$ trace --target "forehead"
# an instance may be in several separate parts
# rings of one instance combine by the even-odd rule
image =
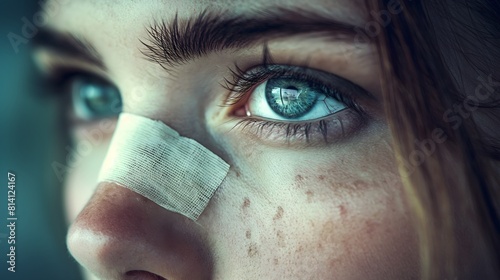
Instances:
[[[282,7],[291,10],[302,10],[317,13],[341,22],[356,26],[364,26],[368,16],[363,0],[219,0],[112,0],[108,1],[96,0],[50,0],[46,5],[48,20],[47,27],[64,33],[68,32],[90,43],[100,54],[113,77],[124,77],[132,73],[136,77],[142,77],[148,73],[153,73],[157,72],[154,65],[144,63],[144,57],[141,51],[143,47],[140,40],[147,40],[149,28],[157,22],[171,22],[176,16],[181,20],[185,20],[195,17],[205,11],[213,13],[229,14],[236,17],[240,15],[260,16],[270,10]]]
[[[179,18],[187,18],[205,11],[213,11],[228,12],[236,14],[257,13],[265,13],[270,7],[282,7],[306,9],[325,13],[338,20],[348,22],[354,25],[362,25],[365,20],[367,14],[364,8],[364,1],[360,0],[233,0],[112,0],[108,1],[94,0],[49,0],[46,8],[55,11],[49,14],[49,26],[68,31],[75,31],[82,32],[91,31],[90,33],[102,31],[104,27],[120,30],[131,28],[144,28],[156,21],[173,19],[177,14]]]

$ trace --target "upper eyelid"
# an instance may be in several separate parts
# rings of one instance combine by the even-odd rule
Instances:
[[[51,70],[47,77],[49,81],[60,84],[67,82],[72,79],[79,77],[85,77],[85,78],[101,85],[111,86],[119,89],[116,85],[108,79],[92,72],[76,68],[72,68],[68,67],[67,68],[62,67]]]
[[[62,32],[49,28],[41,28],[31,43],[35,46],[35,53],[38,51],[55,52],[66,57],[71,57],[85,62],[103,70],[106,71],[106,67],[104,64],[102,55],[97,50],[90,42],[80,37],[68,32]]]
[[[52,51],[41,48],[35,51],[32,57],[40,73],[45,79],[50,79],[67,76],[68,73],[76,73],[95,77],[115,86],[116,86],[109,75],[107,71],[85,60],[82,60],[77,57],[73,57],[65,55],[61,55],[57,54]]]
[[[287,65],[279,64],[274,64],[270,65],[260,65],[249,70],[245,71],[237,66],[235,70],[231,69],[231,73],[233,74],[232,80],[225,79],[225,83],[223,87],[231,91],[241,92],[247,90],[253,86],[252,83],[261,82],[271,77],[287,74],[293,76],[298,76],[299,73],[312,80],[327,84],[332,84],[335,80],[342,86],[349,86],[354,91],[360,92],[368,98],[373,100],[377,99],[375,95],[353,82],[348,80],[333,73],[329,73],[324,71],[308,67],[308,66]],[[255,79],[255,77],[249,77],[252,71],[259,71],[262,69],[267,69],[268,73],[259,73],[260,77],[256,77],[260,80]]]

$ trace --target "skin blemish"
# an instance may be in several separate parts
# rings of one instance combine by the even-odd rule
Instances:
[[[273,218],[274,221],[281,219],[284,213],[284,211],[282,207],[280,205],[277,209],[277,211],[274,217]]]
[[[245,197],[243,202],[242,207],[244,209],[249,207],[251,202],[248,197]]]
[[[326,178],[326,176],[324,175],[320,175],[318,178],[319,180],[324,181]]]
[[[357,180],[353,182],[353,187],[354,185],[355,190],[364,190],[368,188],[369,186],[369,184],[365,181],[359,180]]]
[[[252,257],[258,254],[258,252],[257,245],[255,243],[251,243],[249,247],[248,248],[247,253],[249,257]]]
[[[250,199],[247,197],[245,197],[241,206],[241,208],[242,214],[247,215],[248,213],[249,208],[251,203]]]
[[[332,258],[329,263],[331,267],[337,267],[342,263],[342,259],[340,258]]]
[[[301,188],[303,187],[304,183],[304,176],[303,176],[299,174],[295,176],[295,184],[296,188],[300,189]]]
[[[301,245],[294,251],[297,253],[301,253],[303,250],[303,246]]]
[[[323,249],[323,244],[322,243],[318,243],[317,247],[318,251],[322,251]]]
[[[305,179],[304,178],[303,176],[299,174],[300,175],[296,175],[295,178],[296,182],[301,182]]]
[[[285,241],[284,233],[280,230],[278,230],[276,235],[278,239],[278,242],[277,243],[279,247],[284,247],[286,246]]]
[[[348,180],[342,181],[334,180],[329,178],[325,178],[325,182],[330,186],[330,188],[338,192],[343,194],[354,195],[358,194],[374,186],[375,185],[371,182],[366,181],[362,180]]]
[[[339,211],[341,217],[344,218],[347,213],[347,210],[345,206],[343,205],[341,205],[338,207]]]
[[[377,223],[376,223],[372,221],[366,221],[365,224],[365,230],[367,235],[371,235],[376,229],[377,227]]]
[[[276,257],[273,261],[274,266],[275,265],[278,265],[279,263],[279,261]]]
[[[308,190],[307,192],[306,190],[307,202],[310,203],[311,203],[314,195],[314,192],[310,190]]]
[[[251,231],[249,230],[247,230],[245,235],[247,239],[250,239],[251,237]]]

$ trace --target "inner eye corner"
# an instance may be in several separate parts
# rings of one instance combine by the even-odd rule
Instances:
[[[229,99],[226,104],[226,106],[231,107],[232,107],[229,111],[229,115],[237,117],[247,117],[248,115],[248,110],[247,103],[249,99],[249,97],[242,96],[240,97],[234,97],[238,99],[234,100]]]

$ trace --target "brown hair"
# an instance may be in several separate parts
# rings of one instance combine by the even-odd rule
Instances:
[[[392,132],[395,151],[408,200],[412,208],[420,240],[422,279],[466,279],[474,274],[478,279],[500,277],[500,245],[498,173],[498,162],[500,158],[500,135],[491,128],[500,125],[500,86],[490,81],[499,81],[500,49],[500,2],[486,0],[430,1],[409,0],[403,1],[379,0],[367,2],[368,10],[373,17],[381,11],[393,10],[390,23],[385,26],[379,36],[374,37],[381,57],[383,78],[383,96],[386,114]],[[416,143],[427,145],[425,152]],[[394,10],[395,3],[401,5],[398,11]]]

